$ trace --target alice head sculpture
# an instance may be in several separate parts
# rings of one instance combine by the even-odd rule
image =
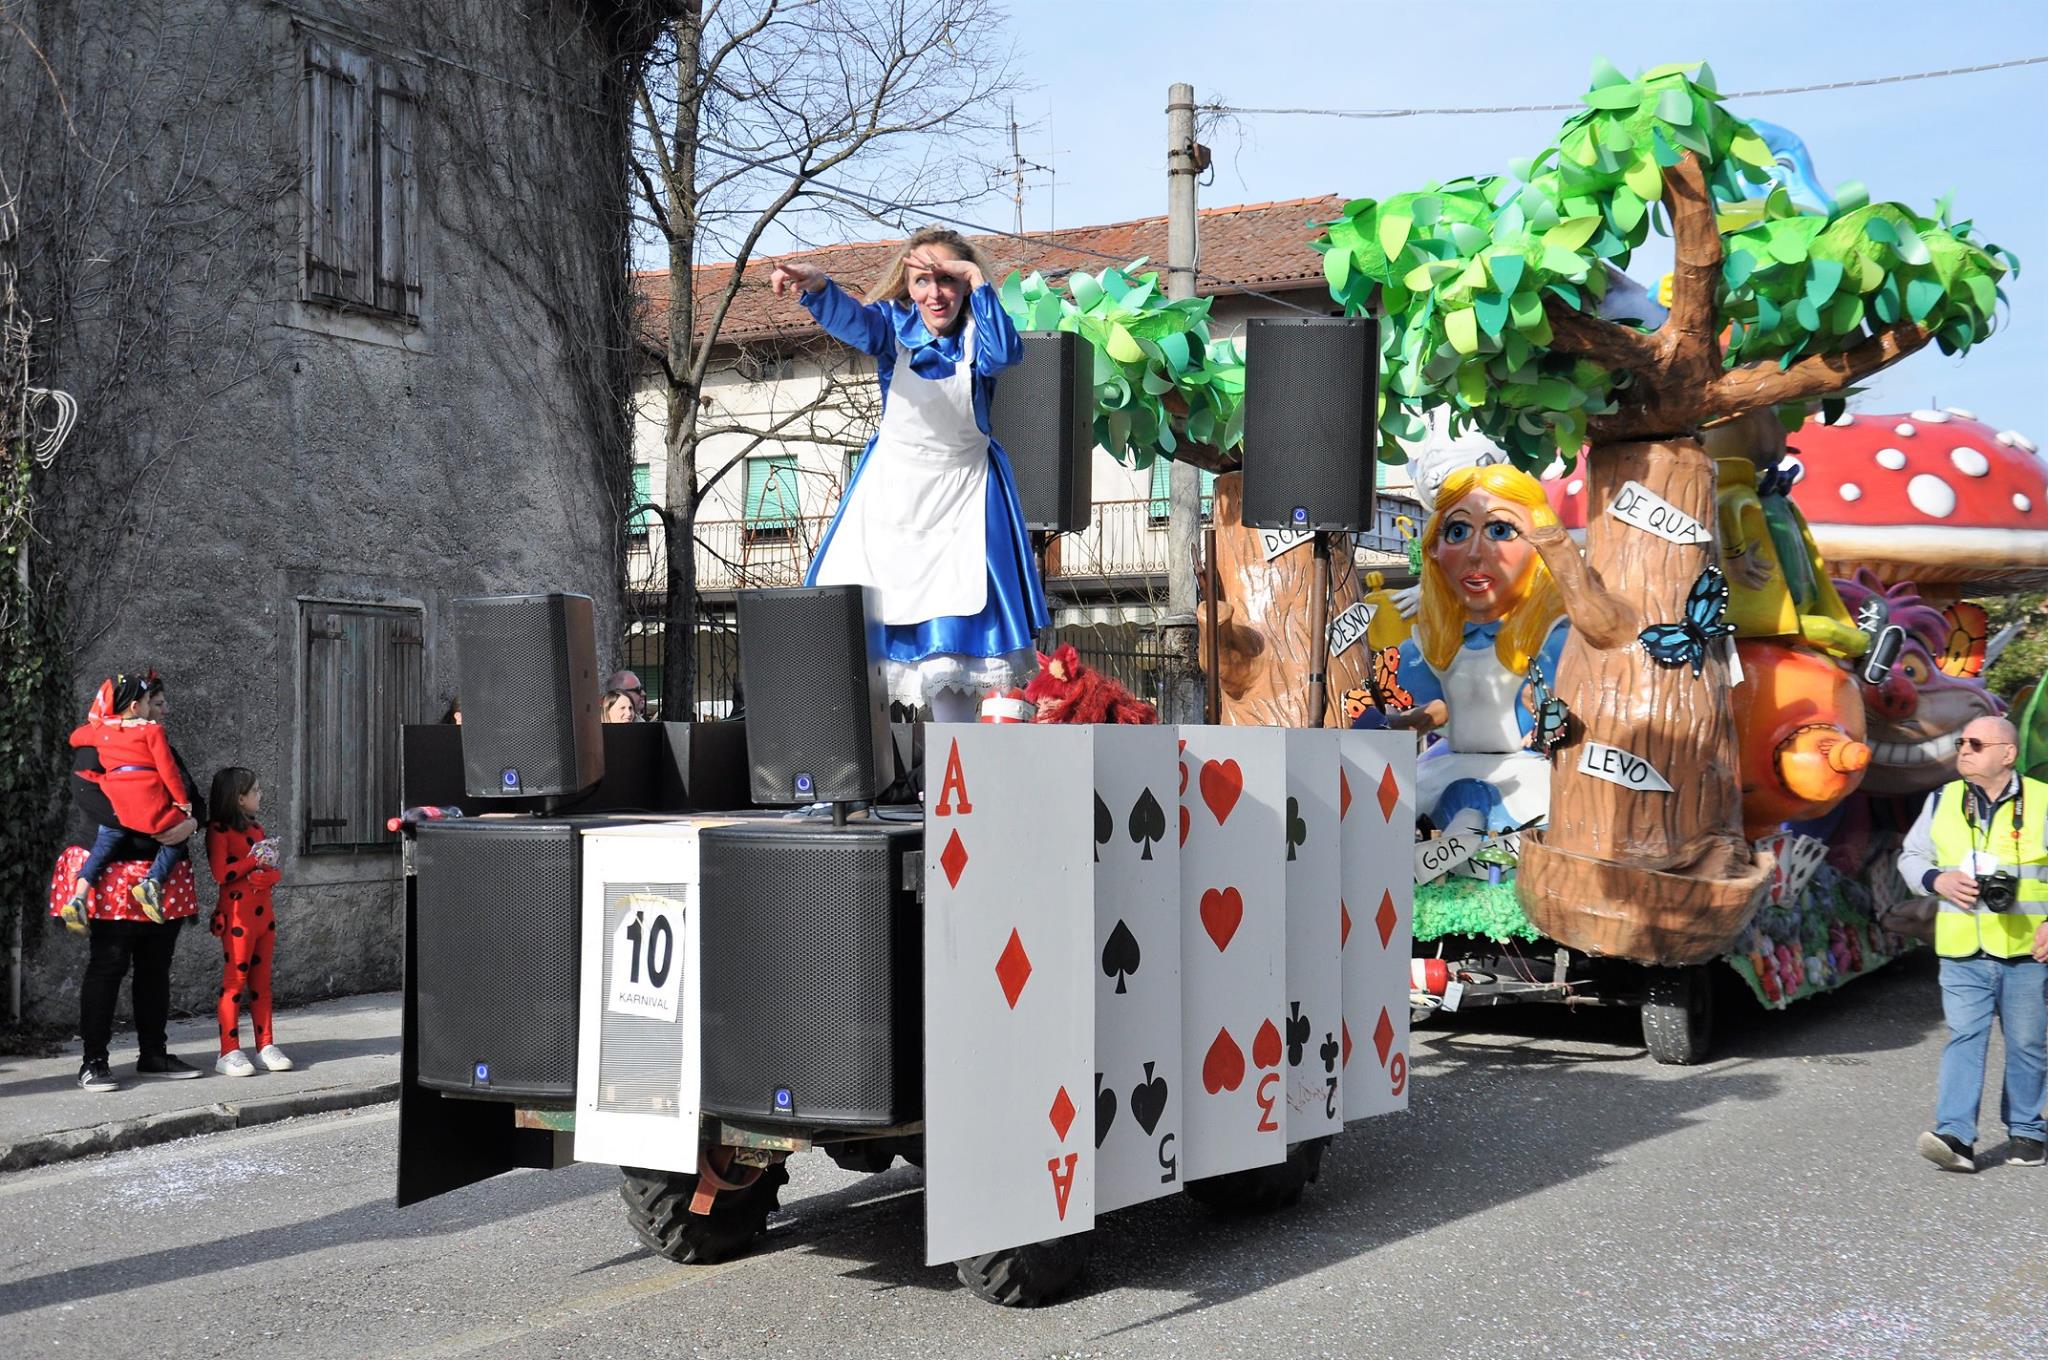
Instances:
[[[1538,480],[1506,464],[1459,468],[1443,479],[1423,539],[1419,640],[1425,661],[1440,672],[1455,661],[1467,622],[1500,624],[1495,643],[1497,659],[1512,673],[1523,674],[1564,609],[1554,578],[1529,539],[1530,530],[1557,524]]]

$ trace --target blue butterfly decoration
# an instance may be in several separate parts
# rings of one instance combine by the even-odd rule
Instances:
[[[1758,494],[1761,499],[1787,496],[1802,477],[1805,469],[1798,462],[1788,459],[1763,470],[1758,478]]]
[[[1648,654],[1661,665],[1671,667],[1690,664],[1696,676],[1702,672],[1709,645],[1719,638],[1734,633],[1735,627],[1724,618],[1729,593],[1725,577],[1719,568],[1711,565],[1703,570],[1687,595],[1684,621],[1668,624],[1654,624],[1639,632],[1639,638]]]
[[[1567,738],[1571,716],[1567,704],[1551,692],[1541,663],[1532,658],[1527,673],[1527,682],[1530,688],[1533,719],[1531,742],[1533,748],[1546,754],[1552,751]]]

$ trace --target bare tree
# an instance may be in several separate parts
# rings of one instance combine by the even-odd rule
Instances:
[[[746,281],[747,266],[766,245],[842,239],[849,226],[897,228],[989,192],[991,163],[977,158],[1003,127],[1002,98],[1012,90],[1012,54],[1001,34],[1002,12],[989,0],[680,0],[636,95],[640,115],[634,171],[641,191],[642,225],[665,250],[669,285],[665,340],[654,352],[667,398],[665,512],[668,543],[663,708],[681,718],[694,713],[697,592],[693,543],[697,505],[724,467],[700,478],[698,448],[715,431],[702,424],[699,398],[726,315]],[[700,261],[731,264],[722,282],[699,295],[695,276]]]

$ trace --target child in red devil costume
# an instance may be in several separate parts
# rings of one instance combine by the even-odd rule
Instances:
[[[160,722],[146,715],[150,695],[162,691],[162,678],[153,670],[134,675],[118,674],[102,683],[85,722],[70,734],[71,747],[96,747],[101,769],[80,772],[81,777],[99,784],[120,825],[102,825],[60,916],[67,928],[79,933],[85,929],[85,907],[101,871],[125,830],[153,836],[177,826],[191,814],[191,797]],[[188,853],[183,844],[164,846],[157,854],[146,876],[130,891],[147,920],[161,925],[163,886],[174,864]]]
[[[262,791],[255,772],[241,767],[226,767],[214,776],[209,804],[214,816],[206,834],[211,869],[219,888],[219,901],[210,923],[212,932],[223,940],[224,971],[217,1013],[220,1029],[220,1054],[214,1069],[223,1076],[250,1077],[256,1068],[239,1045],[239,1004],[246,994],[259,1063],[269,1072],[291,1070],[293,1061],[273,1043],[271,974],[277,933],[271,892],[280,879],[274,846],[255,817],[261,806]]]

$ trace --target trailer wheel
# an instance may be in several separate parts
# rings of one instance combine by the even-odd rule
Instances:
[[[1093,1231],[1011,1248],[957,1261],[954,1269],[965,1288],[984,1300],[1005,1307],[1034,1307],[1054,1301],[1069,1291],[1085,1270],[1092,1253]]]
[[[1641,1010],[1641,1023],[1645,1044],[1653,1060],[1664,1065],[1691,1065],[1705,1060],[1711,1045],[1713,1025],[1713,999],[1710,981],[1704,967],[1658,968],[1651,972]]]
[[[1291,1147],[1284,1162],[1187,1182],[1184,1189],[1191,1198],[1212,1209],[1233,1214],[1261,1214],[1292,1206],[1300,1200],[1306,1186],[1318,1178],[1321,1161],[1332,1139],[1328,1136],[1309,1140]]]
[[[696,1215],[689,1210],[699,1182],[696,1174],[625,1168],[620,1194],[626,1206],[628,1220],[639,1240],[655,1253],[681,1264],[713,1264],[741,1256],[765,1229],[767,1216],[778,1207],[779,1189],[789,1181],[786,1168],[781,1163],[761,1169],[759,1176],[739,1189],[720,1191],[708,1214]]]

